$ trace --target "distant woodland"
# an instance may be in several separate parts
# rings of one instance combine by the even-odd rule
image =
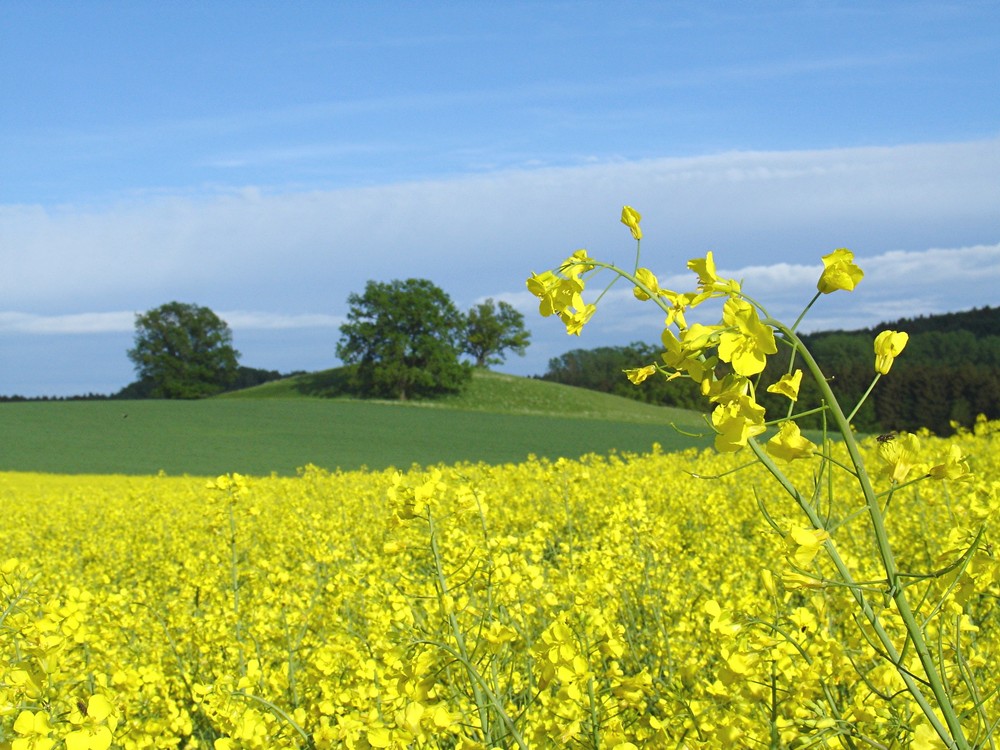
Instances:
[[[963,312],[903,319],[869,329],[822,331],[801,336],[832,384],[846,411],[851,409],[869,386],[875,374],[873,340],[883,330],[906,331],[911,338],[889,373],[882,378],[853,421],[856,429],[865,433],[926,428],[941,436],[953,433],[952,422],[969,427],[980,412],[993,420],[1000,418],[1000,308],[986,307]],[[660,345],[637,342],[624,346],[574,350],[552,360],[542,379],[621,395],[656,404],[703,410],[705,406],[695,384],[687,380],[666,381],[663,377],[653,377],[637,386],[628,382],[621,370],[659,361]],[[774,383],[788,368],[788,347],[779,346],[779,353],[770,359],[761,382]],[[796,411],[804,411],[819,404],[818,391],[805,375]],[[771,413],[779,413],[788,403],[784,397],[765,393],[762,387],[756,397]],[[818,426],[819,416],[803,420],[804,426]]]

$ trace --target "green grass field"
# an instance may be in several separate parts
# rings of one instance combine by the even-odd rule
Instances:
[[[0,403],[0,470],[87,474],[185,474],[210,476],[235,471],[251,475],[290,475],[308,462],[328,469],[381,468],[481,460],[496,464],[521,461],[529,455],[575,458],[587,453],[647,452],[656,441],[667,451],[710,444],[707,427],[696,413],[641,404],[628,399],[516,376],[478,372],[465,394],[431,402],[396,403],[318,397],[333,386],[335,373],[313,373],[202,401],[93,401]],[[671,422],[685,432],[707,434],[699,440],[672,429]]]

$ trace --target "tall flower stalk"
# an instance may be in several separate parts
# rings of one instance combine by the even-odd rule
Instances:
[[[743,292],[741,281],[720,277],[711,252],[686,264],[697,277],[695,289],[681,293],[661,287],[654,272],[640,265],[641,240],[640,213],[626,205],[621,218],[637,243],[631,270],[591,257],[586,250],[577,250],[555,269],[529,277],[528,289],[540,299],[540,314],[559,317],[570,334],[579,335],[609,287],[622,280],[632,285],[636,300],[654,302],[666,315],[661,338],[664,349],[658,362],[640,363],[623,374],[636,385],[651,377],[694,379],[710,407],[716,449],[722,453],[748,449],[796,503],[812,531],[806,533],[782,528],[768,515],[767,520],[789,538],[800,539],[785,586],[842,587],[858,606],[857,622],[866,624],[877,652],[893,668],[939,741],[952,750],[972,749],[961,719],[974,715],[992,731],[992,725],[981,717],[982,705],[957,707],[954,692],[946,678],[953,667],[939,648],[933,651],[928,642],[929,617],[918,619],[906,581],[910,578],[926,580],[934,575],[912,576],[899,570],[883,506],[912,470],[911,448],[918,444],[916,436],[901,434],[893,444],[887,437],[878,447],[890,488],[885,494],[877,492],[850,421],[908,342],[906,332],[886,331],[874,340],[874,377],[871,385],[854,408],[846,413],[826,376],[796,331],[808,311],[826,294],[853,290],[865,276],[849,250],[840,247],[824,257],[816,293],[790,327],[771,316],[761,304]],[[881,582],[861,581],[836,540],[837,529],[819,509],[818,500],[826,490],[831,507],[835,499],[822,483],[825,472],[843,470],[856,479],[856,491],[868,521]],[[790,349],[789,371],[765,389],[788,398],[789,404],[780,416],[769,419],[757,396],[768,359],[781,345]],[[834,459],[825,427],[822,448],[803,435],[796,420],[818,412],[843,444],[847,461]],[[813,488],[797,487],[780,466],[795,460],[819,461]],[[795,412],[803,371],[794,367],[799,360],[820,393],[820,407]],[[822,547],[836,571],[836,580],[828,580],[797,567],[798,561],[810,561]],[[968,466],[959,454],[919,479],[968,477]],[[690,310],[711,301],[722,302],[718,324],[687,324]],[[613,277],[593,302],[584,301],[589,281],[607,271]],[[982,531],[960,557],[967,560],[981,540]],[[886,618],[902,624],[905,636],[895,635]],[[961,559],[937,573],[953,572]],[[760,442],[770,429],[775,433],[766,443]],[[927,602],[922,598],[916,603],[925,610]],[[942,602],[930,609],[937,614]],[[979,694],[973,684],[968,692]]]

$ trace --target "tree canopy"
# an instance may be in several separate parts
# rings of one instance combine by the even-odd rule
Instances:
[[[153,398],[188,399],[206,397],[223,391],[237,379],[239,353],[232,347],[232,336],[227,324],[209,308],[174,301],[136,316],[134,347],[126,352],[147,392]]]
[[[484,367],[490,364],[501,364],[505,358],[504,352],[510,350],[523,357],[531,336],[524,326],[524,316],[508,303],[503,301],[495,304],[492,298],[470,309],[466,317],[463,351],[473,357],[477,367]]]
[[[347,364],[356,366],[352,375],[356,391],[362,396],[406,399],[460,391],[471,377],[471,366],[458,361],[462,351],[465,319],[445,292],[428,280],[421,279],[387,282],[368,281],[363,295],[352,293],[348,298],[348,322],[340,327],[341,335],[336,354]]]

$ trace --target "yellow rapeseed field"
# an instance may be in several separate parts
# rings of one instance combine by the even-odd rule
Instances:
[[[296,478],[65,476],[0,473],[4,520],[0,533],[0,748],[19,750],[137,748],[471,748],[942,747],[862,621],[850,592],[837,584],[821,539],[766,470],[747,453],[682,452],[494,465],[474,464],[379,472],[332,473],[306,466]],[[971,742],[981,748],[999,715],[995,666],[1000,663],[1000,575],[989,525],[997,511],[998,423],[980,422],[976,429],[946,440],[920,435],[915,475],[928,472],[958,446],[973,476],[900,485],[884,510],[900,567]],[[886,581],[874,565],[864,503],[846,472],[828,472],[816,509],[906,661],[914,658],[896,625]],[[813,483],[814,461],[796,461],[786,471],[804,486]],[[875,438],[862,442],[870,467],[879,467]]]

